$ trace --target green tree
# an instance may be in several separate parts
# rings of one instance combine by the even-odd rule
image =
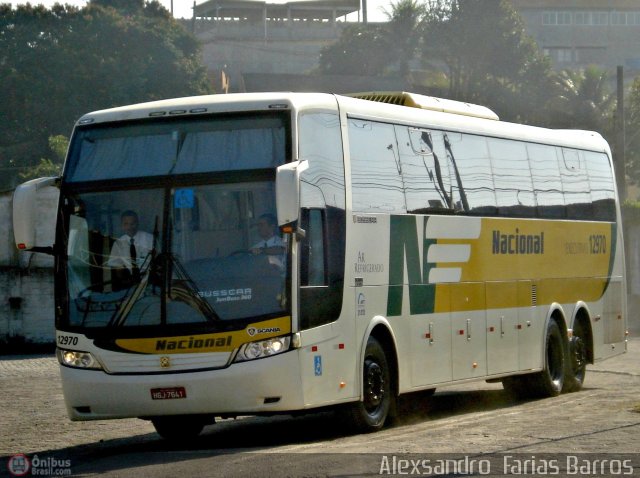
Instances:
[[[523,121],[534,121],[542,116],[541,110],[544,106],[542,101],[550,86],[550,66],[548,60],[540,54],[534,40],[525,34],[524,25],[520,17],[508,1],[500,0],[433,0],[429,5],[424,38],[423,58],[427,63],[443,65],[449,78],[448,90],[442,93],[449,98],[491,105],[503,119]]]
[[[389,21],[381,24],[355,25],[346,27],[339,40],[321,51],[319,71],[326,74],[381,76],[392,74],[398,74],[403,77],[407,77],[409,70],[409,64],[419,50],[422,31],[423,20],[426,14],[425,6],[418,0],[400,0],[396,3],[391,5],[390,11],[384,11]]]
[[[145,3],[144,0],[90,0],[90,4],[101,6],[107,8],[112,8],[126,14],[137,14],[144,10]]]
[[[423,34],[423,23],[427,15],[427,10],[426,5],[418,0],[399,0],[398,3],[392,4],[390,11],[385,11],[388,21],[386,28],[387,43],[391,46],[393,57],[397,58],[398,72],[402,77],[408,77],[409,73],[409,65],[419,51],[421,43],[421,38]]]
[[[381,76],[393,59],[387,39],[384,26],[355,24],[345,27],[339,40],[321,50],[319,65],[319,71],[324,74],[351,75]]]
[[[556,86],[553,103],[549,107],[549,116],[551,120],[551,126],[558,128],[571,128],[597,131],[605,135],[612,133],[612,123],[613,111],[616,105],[616,96],[610,90],[607,72],[595,66],[590,66],[583,70],[564,70],[555,76]]]
[[[626,171],[629,181],[634,184],[640,183],[640,77],[637,77],[632,84],[628,98],[627,113],[626,136]]]
[[[12,168],[14,172],[37,164],[48,155],[48,137],[69,133],[76,119],[88,111],[126,104],[172,97],[209,93],[210,89],[205,69],[201,63],[199,44],[193,36],[176,22],[158,2],[95,0],[82,9],[58,4],[50,9],[40,6],[23,5],[13,9],[7,4],[0,5],[0,99],[0,170],[6,171]],[[0,178],[0,188],[16,182],[15,173]]]
[[[39,163],[35,166],[29,168],[20,174],[21,180],[26,180],[44,177],[58,176],[61,174],[69,142],[69,139],[63,135],[58,135],[49,137],[48,142],[50,158],[41,158]]]

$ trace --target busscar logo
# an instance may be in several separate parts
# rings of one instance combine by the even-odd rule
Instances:
[[[252,337],[258,334],[272,333],[276,333],[281,331],[281,327],[271,327],[261,328],[249,327],[247,330],[248,336]]]
[[[237,288],[235,289],[207,290],[198,292],[198,294],[201,298],[214,299],[216,303],[241,301],[252,300],[252,288]]]

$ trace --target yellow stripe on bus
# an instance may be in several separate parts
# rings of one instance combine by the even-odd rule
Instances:
[[[287,316],[251,324],[244,329],[235,331],[178,336],[147,338],[123,339],[116,340],[116,344],[122,349],[133,352],[151,354],[201,353],[220,352],[231,352],[245,343],[288,334],[291,330],[291,318]]]

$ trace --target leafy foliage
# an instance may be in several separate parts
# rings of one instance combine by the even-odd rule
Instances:
[[[0,84],[4,85],[0,92],[0,169],[33,166],[49,153],[48,137],[69,133],[76,119],[86,112],[119,105],[171,97],[207,93],[210,89],[205,70],[201,63],[199,45],[194,37],[171,18],[170,14],[157,2],[114,0],[94,0],[82,9],[57,4],[50,9],[40,6],[22,5],[13,10],[9,4],[0,5]],[[0,189],[16,181],[15,174],[0,178]]]
[[[457,0],[447,1],[437,0],[430,3],[431,12],[426,27],[424,40],[423,59],[428,62],[441,62],[446,66],[449,82],[448,90],[442,93],[449,98],[490,105],[502,118],[527,122],[540,118],[541,99],[548,90],[550,66],[547,59],[540,54],[533,39],[526,35],[523,22],[510,3],[503,0]]]
[[[61,173],[69,143],[69,139],[63,135],[51,136],[48,140],[49,152],[52,159],[46,158],[41,158],[38,164],[32,167],[28,168],[24,172],[20,173],[21,180],[28,180],[43,177],[52,177],[59,176]]]
[[[607,72],[594,66],[590,66],[583,70],[576,71],[564,70],[555,76],[556,88],[554,103],[549,107],[549,115],[552,119],[551,127],[564,128],[584,129],[606,133],[611,130],[613,110],[616,104],[616,95],[610,91]]]
[[[338,41],[322,50],[320,60],[320,72],[328,74],[382,76],[390,74],[398,74],[405,77],[409,72],[409,63],[418,50],[421,41],[423,21],[426,11],[425,7],[417,0],[399,0],[399,2],[391,5],[391,11],[386,12],[389,22],[382,24],[357,24],[347,27]]]
[[[339,41],[323,50],[320,64],[322,73],[372,75],[376,76],[393,75],[405,78],[410,77],[410,66],[420,61],[426,69],[445,71],[447,80],[445,89],[430,85],[430,93],[453,99],[490,105],[504,119],[541,124],[545,118],[546,99],[553,84],[548,60],[540,54],[534,41],[526,35],[522,21],[509,2],[502,0],[400,0],[386,13],[389,21],[381,25],[360,25],[346,29]]]
[[[384,27],[376,26],[366,26],[358,24],[347,26],[338,41],[322,50],[320,56],[319,71],[326,74],[381,76],[392,61],[392,57]]]
[[[386,29],[388,41],[394,58],[397,60],[397,71],[401,76],[406,77],[409,73],[409,65],[412,60],[420,49],[421,39],[423,35],[424,23],[427,13],[426,5],[416,0],[399,0],[398,3],[391,5],[391,11],[385,11],[386,15],[389,21]]]
[[[632,183],[636,184],[640,183],[640,77],[637,77],[631,86],[628,101],[627,111],[626,140],[626,159],[627,165],[626,172]]]

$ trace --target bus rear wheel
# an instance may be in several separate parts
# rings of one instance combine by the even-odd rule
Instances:
[[[563,391],[566,392],[575,392],[581,390],[586,376],[586,369],[588,358],[586,339],[583,329],[579,326],[574,328],[572,336],[569,342],[568,353],[567,367]]]
[[[510,377],[503,379],[503,385],[506,390],[518,398],[538,398],[558,396],[563,390],[566,369],[564,340],[560,327],[555,319],[550,319],[547,328],[545,339],[545,364],[543,370],[537,373]]]
[[[163,439],[173,441],[193,439],[198,436],[207,423],[202,417],[185,415],[186,416],[166,416],[153,418],[151,421],[156,431]]]
[[[558,396],[562,391],[565,378],[565,351],[563,334],[555,319],[550,319],[547,328],[545,346],[545,366],[543,370],[533,376],[533,380],[531,384],[531,391],[533,396],[538,397],[551,397]]]
[[[355,430],[361,432],[375,432],[383,427],[395,403],[392,384],[389,362],[383,347],[374,337],[369,337],[366,347],[363,368],[363,400],[350,404],[347,409],[348,420]]]

